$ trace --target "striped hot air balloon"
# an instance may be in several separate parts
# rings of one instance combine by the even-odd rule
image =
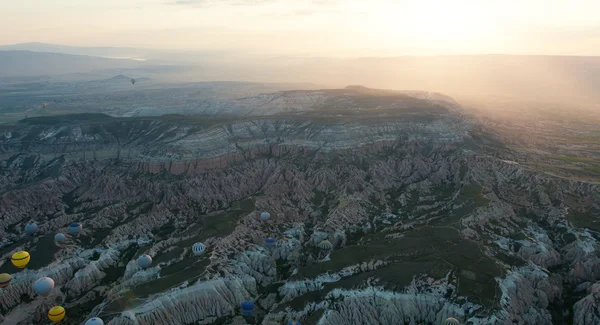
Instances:
[[[450,317],[445,320],[443,324],[446,325],[460,325],[460,323],[457,319]]]
[[[321,251],[327,252],[331,250],[333,247],[332,243],[331,242],[327,240],[322,240],[318,245]]]
[[[12,264],[16,267],[22,269],[26,267],[30,261],[30,256],[28,252],[24,251],[18,251],[12,255],[11,260]]]
[[[201,256],[206,251],[206,247],[203,243],[199,242],[197,242],[192,246],[192,250],[195,256]]]
[[[275,236],[272,234],[265,238],[265,242],[266,246],[270,248],[275,246],[277,240]]]
[[[0,273],[0,288],[5,288],[9,285],[12,280],[12,276],[10,274],[6,273],[2,273],[1,275]]]
[[[252,316],[254,311],[254,303],[251,301],[246,301],[241,304],[242,313],[245,316]]]
[[[65,309],[61,306],[53,306],[48,312],[48,317],[51,321],[55,323],[59,323],[64,319],[66,314]]]

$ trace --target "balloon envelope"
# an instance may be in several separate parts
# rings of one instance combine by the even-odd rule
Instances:
[[[152,258],[148,255],[141,255],[137,260],[137,264],[144,269],[148,268],[152,263]]]
[[[104,325],[104,323],[102,319],[95,317],[90,319],[84,324],[87,325]]]
[[[28,252],[24,251],[18,251],[12,255],[11,260],[12,264],[16,267],[21,269],[26,267],[30,260],[30,256]]]
[[[254,303],[250,301],[244,301],[241,306],[243,311],[252,311],[254,308]]]
[[[199,256],[203,254],[205,252],[206,248],[204,244],[200,242],[196,242],[192,247],[193,252],[195,256]]]
[[[131,80],[130,80],[132,84],[135,84],[136,80],[132,78]]]
[[[269,219],[270,217],[270,213],[266,212],[262,212],[260,215],[261,220],[264,221],[270,220]]]
[[[301,325],[301,323],[297,321],[291,321],[286,324],[288,325]]]
[[[444,325],[460,325],[460,323],[457,319],[450,317],[445,320]]]
[[[54,240],[58,243],[62,243],[66,241],[66,235],[62,233],[58,233],[54,236]]]
[[[37,224],[33,223],[30,223],[25,226],[25,232],[30,235],[36,232],[38,227]]]
[[[330,241],[326,240],[324,240],[320,242],[318,246],[323,251],[328,251],[332,249],[333,247],[333,246]]]
[[[69,232],[73,234],[79,234],[81,232],[82,228],[82,224],[80,223],[71,223],[69,226]]]
[[[0,273],[0,288],[6,288],[10,283],[12,279],[12,277],[10,274],[6,273],[2,273],[1,275]]]
[[[48,277],[42,277],[35,282],[33,286],[35,292],[39,295],[43,297],[48,297],[54,287],[54,280]]]
[[[53,306],[48,312],[48,317],[52,322],[57,323],[61,322],[64,319],[65,315],[65,309],[61,306]]]

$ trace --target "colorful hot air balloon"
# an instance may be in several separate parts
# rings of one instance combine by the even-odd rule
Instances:
[[[242,313],[245,316],[251,316],[253,315],[254,307],[254,303],[250,301],[246,301],[241,304]]]
[[[137,260],[137,264],[143,269],[145,269],[149,267],[152,263],[152,258],[148,255],[141,255]]]
[[[297,321],[293,320],[295,321],[291,321],[286,324],[288,325],[301,325],[301,323]]]
[[[460,323],[457,319],[450,317],[451,318],[447,318],[444,322],[444,325],[460,325]]]
[[[6,288],[10,283],[12,279],[12,277],[10,274],[6,273],[2,273],[1,275],[0,273],[0,288]]]
[[[66,240],[67,239],[65,234],[61,233],[57,233],[54,237],[55,242],[60,243],[64,243]]]
[[[80,223],[71,223],[69,226],[69,231],[71,234],[75,234],[75,235],[79,234],[82,230],[82,224]]]
[[[270,248],[274,246],[277,241],[276,237],[273,235],[269,235],[269,236],[265,238],[265,242],[266,246]]]
[[[131,80],[130,80],[132,84],[135,84],[136,80],[132,78]]]
[[[104,323],[102,319],[95,317],[90,319],[84,324],[87,325],[104,325]]]
[[[192,250],[195,256],[199,256],[205,253],[206,248],[204,244],[200,242],[198,242],[194,244],[193,243]]]
[[[30,261],[30,256],[28,252],[24,251],[18,251],[12,255],[11,260],[12,264],[16,267],[22,269],[26,267]]]
[[[38,227],[36,223],[28,223],[25,227],[25,231],[28,235],[32,235],[37,231]]]
[[[39,279],[33,284],[34,291],[39,295],[45,298],[49,296],[51,292],[55,285],[54,280],[48,277],[43,277]]]
[[[262,221],[266,221],[270,219],[270,213],[269,213],[265,211],[260,214],[260,217]]]
[[[52,322],[56,323],[60,323],[65,317],[65,309],[61,306],[53,306],[48,312],[48,317]]]
[[[318,245],[318,246],[321,250],[322,251],[326,252],[330,251],[333,247],[333,246],[330,241],[326,240],[322,240]]]

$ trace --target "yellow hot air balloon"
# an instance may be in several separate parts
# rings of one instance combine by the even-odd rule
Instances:
[[[57,323],[61,322],[65,317],[65,309],[61,306],[53,306],[48,312],[48,317],[52,322]]]
[[[2,273],[1,275],[0,273],[0,288],[6,288],[10,283],[12,279],[11,275],[6,273]]]
[[[12,255],[11,260],[12,264],[16,267],[22,269],[26,267],[30,261],[30,256],[28,252],[24,251],[18,251]]]

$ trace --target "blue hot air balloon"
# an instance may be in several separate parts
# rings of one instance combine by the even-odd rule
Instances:
[[[28,235],[32,235],[37,231],[38,227],[36,223],[28,223],[25,227],[25,231]]]
[[[251,316],[253,315],[254,307],[254,303],[251,301],[246,301],[241,304],[242,309],[242,314],[245,316]]]
[[[82,230],[82,224],[80,223],[71,223],[69,226],[69,231],[71,234],[75,234],[75,235],[79,234]]]
[[[297,321],[293,320],[294,321],[290,321],[286,324],[289,325],[301,325],[301,323]]]
[[[260,217],[262,221],[266,221],[270,219],[270,213],[269,213],[265,211],[260,214]]]
[[[34,291],[39,295],[43,297],[48,297],[50,293],[54,287],[54,280],[48,277],[43,277],[34,282],[33,287]]]
[[[67,239],[65,234],[61,233],[56,233],[54,237],[55,242],[60,243],[64,243],[66,240]]]
[[[103,320],[97,317],[93,317],[95,318],[92,318],[87,321],[86,321],[85,325],[104,325],[104,324]]]
[[[148,255],[141,255],[137,260],[137,264],[143,269],[145,269],[149,267],[152,263],[152,258]]]
[[[277,239],[273,236],[268,236],[267,238],[266,236],[265,242],[266,246],[270,248],[275,246],[275,244],[277,241]]]
[[[204,244],[200,242],[196,242],[192,247],[192,250],[195,256],[199,256],[205,253],[206,248]]]

